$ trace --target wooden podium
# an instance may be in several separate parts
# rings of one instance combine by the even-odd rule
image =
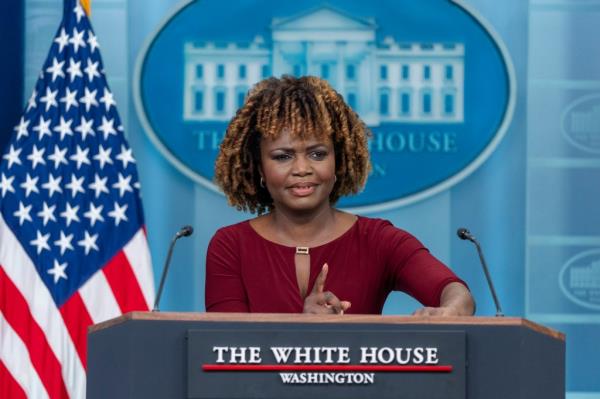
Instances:
[[[563,334],[521,318],[503,317],[455,317],[447,318],[361,315],[319,316],[295,314],[154,313],[148,312],[133,312],[91,327],[88,336],[88,361],[87,398],[211,398],[300,398],[305,399],[334,398],[504,399],[565,398],[565,338]]]

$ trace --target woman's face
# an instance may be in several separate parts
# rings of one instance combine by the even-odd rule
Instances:
[[[335,183],[335,156],[333,143],[330,137],[319,139],[312,137],[304,139],[294,138],[286,128],[276,139],[262,139],[260,145],[262,174],[267,188],[274,202],[276,209],[287,209],[293,211],[304,211],[317,210],[325,206],[329,207],[329,196]]]

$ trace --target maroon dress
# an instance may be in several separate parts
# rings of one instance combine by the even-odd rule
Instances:
[[[430,254],[428,250],[412,235],[395,227],[387,220],[359,217],[353,226],[341,236],[323,245],[310,248],[310,273],[308,289],[309,294],[324,263],[328,263],[329,269],[324,290],[333,292],[340,300],[350,301],[352,305],[347,313],[368,314],[380,314],[388,294],[393,290],[404,291],[426,306],[439,306],[441,293],[444,287],[451,282],[464,283],[451,270]],[[262,237],[246,221],[219,229],[211,240],[207,251],[205,302],[207,311],[226,312],[302,313],[304,300],[299,293],[295,265],[295,248],[277,244]]]

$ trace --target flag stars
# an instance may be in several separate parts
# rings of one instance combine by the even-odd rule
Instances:
[[[51,119],[45,120],[43,116],[42,117],[41,115],[39,120],[38,125],[34,126],[32,129],[38,133],[38,139],[41,141],[46,134],[50,137],[51,137],[51,132],[49,127],[51,122]]]
[[[69,74],[70,82],[72,83],[75,79],[75,78],[79,77],[83,78],[83,74],[81,70],[81,61],[74,62],[73,58],[69,58],[69,65],[67,69],[67,71]]]
[[[133,190],[130,184],[130,183],[132,176],[130,175],[125,178],[120,172],[118,175],[118,182],[113,184],[112,187],[118,189],[119,191],[119,196],[122,198],[126,191],[127,192],[133,192]]]
[[[66,121],[62,115],[61,114],[60,121],[60,122],[58,126],[54,127],[53,131],[60,133],[60,140],[63,140],[66,135],[68,135],[72,136],[73,132],[71,128],[71,125],[73,121],[72,119]]]
[[[60,216],[64,218],[65,220],[66,225],[68,228],[73,221],[77,222],[81,222],[77,214],[79,210],[80,206],[78,205],[74,207],[73,207],[68,203],[66,203],[66,206],[64,211],[60,213]]]
[[[17,131],[17,140],[18,140],[22,137],[26,137],[29,135],[27,129],[29,125],[30,121],[29,120],[25,120],[22,116],[19,123],[14,129],[16,133]]]
[[[54,151],[50,156],[49,154],[48,159],[54,162],[54,168],[57,169],[62,164],[68,165],[68,163],[66,159],[66,156],[67,148],[60,149],[58,145],[54,145]]]
[[[61,187],[60,184],[62,180],[62,176],[59,176],[55,178],[52,174],[49,174],[48,181],[47,183],[42,184],[42,188],[48,190],[48,197],[51,199],[55,192],[61,193],[63,192]]]
[[[54,242],[55,246],[59,247],[61,256],[67,251],[65,250],[69,250],[73,251],[74,249],[73,245],[71,243],[72,240],[74,235],[73,234],[65,235],[63,231],[60,231],[60,239]]]
[[[69,40],[69,41],[73,46],[75,52],[76,54],[81,46],[83,48],[86,47],[85,41],[83,39],[84,31],[79,32],[76,27],[75,29],[74,27],[72,36]]]
[[[110,135],[116,135],[116,131],[114,127],[114,119],[112,119],[108,120],[105,116],[102,116],[102,123],[100,127],[98,127],[98,130],[102,132],[104,136],[104,140],[107,140]]]
[[[73,11],[76,15],[77,21],[77,23],[79,23],[81,19],[85,14],[83,8],[79,5],[81,4],[77,4],[77,5],[73,10]]]
[[[38,164],[40,164],[45,165],[46,163],[43,157],[45,150],[45,148],[41,148],[38,150],[37,146],[33,145],[31,154],[27,156],[27,159],[31,161],[32,165],[32,169],[35,169]]]
[[[50,247],[48,244],[48,240],[50,236],[50,232],[44,235],[43,236],[39,230],[36,233],[36,239],[31,241],[30,242],[31,245],[36,247],[36,251],[38,255],[44,250],[46,250],[50,251]]]
[[[121,208],[117,202],[114,202],[114,207],[112,211],[108,212],[109,217],[113,218],[114,219],[115,227],[119,225],[121,221],[128,221],[128,219],[125,214],[126,211],[128,207],[128,204],[124,204]]]
[[[90,52],[93,53],[99,46],[97,39],[97,38],[91,30],[88,30],[88,38],[87,42],[90,47]]]
[[[98,101],[96,100],[97,90],[90,91],[86,86],[84,89],[84,96],[79,99],[80,102],[85,105],[86,109],[86,112],[89,112],[89,109],[93,106],[98,106]]]
[[[90,206],[88,211],[84,213],[84,217],[88,218],[90,221],[90,225],[93,227],[97,221],[104,222],[104,219],[101,213],[103,209],[103,205],[99,205],[98,207],[94,206],[94,204],[90,202]]]
[[[46,105],[45,110],[47,113],[49,109],[53,106],[57,107],[58,105],[57,100],[56,102],[56,97],[58,93],[58,89],[53,91],[49,88],[51,87],[46,87],[46,95],[40,98],[40,102],[45,103]]]
[[[37,94],[38,94],[36,89],[34,89],[34,90],[28,101],[28,105],[27,106],[26,111],[28,111],[32,108],[34,108],[37,106],[36,102]]]
[[[39,177],[37,176],[33,178],[27,172],[26,177],[26,181],[20,184],[20,188],[21,186],[25,191],[25,196],[27,199],[32,192],[39,193],[39,189],[37,187],[37,183],[39,179]]]
[[[85,254],[88,255],[91,250],[99,251],[99,249],[96,243],[97,237],[98,239],[98,234],[95,234],[91,237],[87,230],[84,233],[84,239],[78,241],[78,245],[83,247],[85,251]]]
[[[92,63],[88,57],[87,61],[87,65],[85,69],[84,67],[84,72],[86,73],[89,82],[92,82],[94,78],[99,77],[100,77],[100,73],[98,71],[99,62],[97,61]]]
[[[54,284],[57,284],[61,278],[67,280],[67,276],[65,270],[68,266],[67,262],[63,263],[59,263],[55,258],[53,268],[52,268],[48,270],[48,274],[52,275],[53,277]]]
[[[75,154],[70,156],[69,159],[76,162],[78,171],[84,163],[85,164],[90,165],[91,163],[88,157],[89,149],[90,148],[86,148],[84,151],[79,145],[77,145]]]
[[[126,169],[129,163],[135,163],[135,161],[132,155],[132,151],[130,147],[128,150],[125,146],[126,145],[121,145],[121,151],[116,157],[116,159],[122,162],[124,170],[125,169]]]
[[[67,35],[65,29],[61,27],[60,35],[54,39],[54,42],[58,44],[59,48],[58,52],[60,53],[63,51],[64,47],[68,45],[69,39],[69,35]]]
[[[95,194],[95,198],[99,197],[101,193],[106,193],[108,195],[109,191],[106,185],[108,179],[107,177],[101,178],[100,178],[98,174],[95,174],[93,183],[89,184],[89,188],[94,190]]]
[[[85,140],[88,134],[93,136],[96,134],[95,133],[92,128],[93,123],[93,119],[88,120],[83,116],[82,116],[80,121],[80,125],[75,128],[75,131],[79,132],[81,134],[83,142]]]
[[[25,221],[33,222],[32,221],[32,217],[31,219],[30,213],[32,206],[33,205],[25,206],[24,206],[23,202],[19,201],[19,209],[13,213],[14,216],[19,218],[19,225],[22,226]]]
[[[22,150],[22,148],[15,149],[13,145],[11,143],[8,153],[3,156],[3,158],[7,160],[8,164],[7,169],[11,168],[13,164],[21,165],[22,164],[20,159],[19,156]]]
[[[14,176],[10,176],[9,178],[6,177],[4,173],[2,173],[0,177],[0,188],[2,196],[3,197],[5,196],[7,192],[10,192],[15,193],[15,191],[12,185],[13,182],[15,177]]]
[[[63,71],[63,66],[65,62],[66,61],[62,61],[59,63],[57,59],[53,57],[52,66],[47,68],[46,71],[47,73],[52,74],[52,82],[54,82],[58,76],[64,79],[65,75]]]
[[[98,153],[97,154],[93,156],[93,159],[99,162],[100,169],[104,168],[105,164],[113,164],[113,162],[110,156],[112,149],[110,147],[106,149],[101,145],[99,145]]]
[[[84,191],[83,186],[84,177],[76,178],[74,174],[72,174],[70,183],[68,183],[64,186],[68,189],[71,190],[71,195],[73,198],[79,193],[85,193],[85,189]]]
[[[43,202],[43,209],[39,212],[37,214],[43,221],[43,226],[47,226],[46,225],[50,220],[54,222],[56,222],[56,217],[54,216],[54,212],[56,208],[56,205],[50,206],[48,206],[46,202]]]
[[[65,111],[68,112],[71,106],[78,107],[78,103],[76,99],[76,95],[78,94],[78,90],[71,91],[67,86],[65,93],[65,95],[58,101],[65,103]]]
[[[109,111],[111,106],[115,106],[116,104],[113,93],[112,93],[106,88],[105,87],[103,95],[100,99],[100,103],[104,103],[105,107],[105,109],[107,112]]]

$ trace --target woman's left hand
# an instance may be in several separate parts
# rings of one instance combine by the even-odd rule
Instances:
[[[416,310],[412,315],[419,316],[470,316],[474,314],[475,308],[475,303],[468,289],[463,284],[456,282],[452,282],[444,287],[440,300],[440,307],[426,307]]]
[[[415,316],[460,316],[458,310],[452,307],[424,307],[416,310],[413,314]]]

